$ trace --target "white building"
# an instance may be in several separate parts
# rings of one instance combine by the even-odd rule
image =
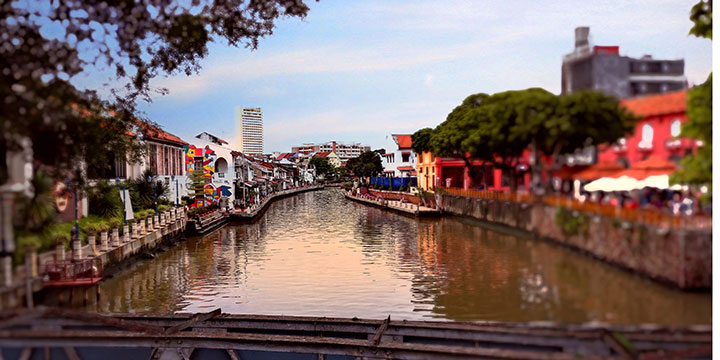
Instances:
[[[252,108],[236,107],[235,110],[236,135],[239,147],[242,152],[246,154],[262,154],[264,149],[263,134],[263,125],[262,108]]]
[[[400,177],[405,177],[416,176],[416,167],[417,155],[411,150],[412,142],[412,136],[408,134],[393,134],[389,137],[393,140],[386,147],[386,153],[381,156],[385,176]]]
[[[232,149],[228,146],[228,142],[208,133],[204,132],[195,137],[191,142],[187,149],[185,156],[185,167],[186,172],[185,183],[185,188],[186,192],[190,191],[193,185],[190,177],[191,173],[198,172],[202,172],[208,181],[205,187],[205,202],[216,203],[223,197],[227,197],[231,204],[235,197],[235,178],[236,180],[235,168],[233,160]]]
[[[358,157],[361,154],[366,151],[370,151],[370,146],[362,145],[359,143],[341,143],[334,141],[325,143],[315,144],[309,143],[297,146],[291,148],[292,153],[302,153],[304,154],[326,152],[334,152],[340,160],[343,163],[352,158]]]

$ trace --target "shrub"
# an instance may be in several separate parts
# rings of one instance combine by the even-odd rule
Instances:
[[[122,213],[123,205],[118,188],[109,184],[106,180],[101,180],[88,192],[89,204],[89,213],[103,218],[110,217],[115,217]]]

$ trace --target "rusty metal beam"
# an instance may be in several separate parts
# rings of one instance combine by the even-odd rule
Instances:
[[[207,313],[200,313],[195,315],[190,319],[181,323],[171,327],[164,331],[167,334],[174,334],[194,325],[200,322],[202,322],[221,314],[221,309],[219,308]]]

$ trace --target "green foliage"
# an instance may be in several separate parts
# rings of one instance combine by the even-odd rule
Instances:
[[[580,214],[576,216],[570,211],[563,207],[558,207],[555,217],[555,222],[561,229],[564,234],[568,236],[572,236],[580,234],[588,234],[590,220],[586,215]]]
[[[159,205],[158,207],[158,211],[161,212],[169,210],[172,207],[169,205],[165,205],[165,204],[163,205]]]
[[[123,205],[118,188],[109,184],[106,180],[101,180],[96,183],[96,185],[88,191],[89,203],[89,213],[101,217],[115,217],[122,214],[123,209]]]
[[[321,157],[315,156],[309,161],[309,165],[314,167],[316,171],[316,175],[325,177],[333,172],[333,166],[330,164],[328,159]]]
[[[374,151],[365,151],[358,157],[349,159],[346,166],[355,176],[368,177],[376,176],[383,171],[382,161],[379,154]]]
[[[684,157],[681,161],[679,170],[672,174],[670,179],[672,183],[685,184],[708,185],[710,189],[707,194],[702,200],[704,202],[710,201],[712,190],[712,75],[711,73],[706,82],[701,85],[694,87],[688,91],[687,106],[687,115],[688,119],[686,123],[682,125],[681,132],[681,136],[692,139],[703,140],[703,146],[699,147],[696,155]]]
[[[55,207],[55,199],[53,185],[53,180],[41,171],[37,171],[32,177],[30,182],[34,193],[32,197],[28,198],[23,196],[18,199],[18,215],[14,217],[16,230],[20,232],[24,231],[31,232],[40,232],[55,221],[57,215],[57,211]]]
[[[129,181],[129,186],[133,210],[153,208],[156,200],[166,196],[169,192],[169,186],[162,181],[157,179],[154,173],[150,168],[144,171],[142,175]],[[200,194],[202,194],[202,189],[200,189]]]
[[[432,128],[424,128],[417,131],[411,136],[412,140],[412,150],[420,155],[424,151],[430,150],[430,140],[432,133]]]
[[[699,37],[702,37],[712,39],[712,0],[701,0],[691,8],[690,19],[693,23],[693,25],[689,32],[689,34]]]
[[[634,129],[635,117],[619,105],[617,99],[592,90],[557,96],[539,88],[531,88],[524,90],[502,92],[490,95],[480,93],[469,96],[447,116],[446,120],[431,131],[427,146],[422,139],[417,148],[428,148],[436,156],[452,156],[461,158],[469,165],[471,159],[483,160],[509,172],[512,188],[514,185],[514,170],[526,148],[534,151],[536,163],[540,164],[540,153],[553,156],[573,152],[586,146],[614,142]],[[428,131],[424,129],[415,134],[420,140],[427,136]],[[539,171],[543,168],[539,165],[532,170]]]
[[[3,24],[3,37],[0,41],[0,68],[13,70],[0,73],[0,98],[5,99],[0,122],[7,148],[16,148],[25,137],[31,140],[35,160],[51,169],[58,178],[65,178],[69,169],[80,175],[78,165],[82,160],[89,169],[109,168],[117,156],[129,155],[142,146],[137,136],[139,118],[135,110],[138,97],[148,101],[154,92],[167,93],[165,89],[151,89],[149,84],[154,77],[182,72],[189,75],[200,70],[200,61],[208,54],[208,44],[214,41],[226,41],[229,45],[256,48],[261,38],[271,35],[279,17],[305,17],[310,8],[302,1],[257,0],[249,1],[174,2],[117,1],[99,2],[38,0],[30,2],[3,2],[0,20]],[[95,88],[79,89],[75,87],[77,76],[83,73],[107,73],[111,74]],[[106,90],[113,103],[101,101],[97,90]],[[94,49],[93,56],[83,56],[78,48]],[[116,87],[105,89],[103,83],[116,83]],[[49,32],[41,30],[52,23],[55,28]],[[84,177],[74,176],[72,181],[82,181]]]

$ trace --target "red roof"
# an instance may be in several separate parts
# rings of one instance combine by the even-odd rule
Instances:
[[[143,134],[145,138],[152,140],[156,140],[169,143],[180,145],[187,145],[189,144],[176,136],[161,129],[161,128],[148,124],[142,124],[141,127],[143,127]]]
[[[414,171],[415,169],[411,166],[402,166],[397,168],[400,171]]]
[[[412,135],[406,134],[392,134],[393,137],[395,141],[398,145],[399,149],[410,149],[412,145]]]
[[[325,158],[332,152],[327,151],[329,152],[317,152],[315,155],[316,157]]]
[[[621,102],[625,107],[636,115],[645,116],[653,116],[678,113],[684,113],[686,110],[686,90],[662,94],[652,95],[629,99],[622,100]]]

